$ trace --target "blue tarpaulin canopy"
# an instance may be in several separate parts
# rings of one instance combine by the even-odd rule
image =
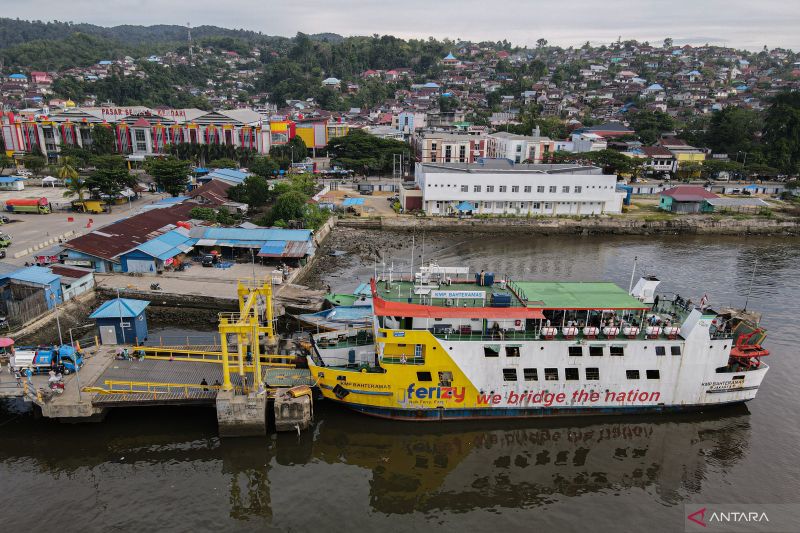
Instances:
[[[363,205],[364,203],[364,199],[362,198],[347,198],[343,201],[342,205],[346,207],[349,206],[354,206]]]
[[[456,209],[463,212],[466,211],[472,211],[476,209],[474,205],[471,203],[466,201],[462,201],[461,203],[456,206]]]

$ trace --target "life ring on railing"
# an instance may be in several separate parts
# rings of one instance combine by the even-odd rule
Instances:
[[[520,327],[522,323],[521,320],[515,320],[514,325],[518,327],[519,325]]]

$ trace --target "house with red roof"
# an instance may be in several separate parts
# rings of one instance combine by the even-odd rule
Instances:
[[[719,196],[699,186],[677,186],[661,192],[660,197],[659,208],[666,211],[677,213],[700,213],[706,199],[715,199]]]

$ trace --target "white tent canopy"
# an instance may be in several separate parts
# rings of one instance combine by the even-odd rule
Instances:
[[[47,176],[43,178],[42,179],[42,185],[50,184],[54,188],[58,179],[52,176]]]

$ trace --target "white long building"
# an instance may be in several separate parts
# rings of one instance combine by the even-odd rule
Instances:
[[[415,181],[422,195],[422,209],[428,215],[439,216],[463,213],[498,215],[539,216],[576,215],[583,216],[620,213],[625,193],[616,190],[617,175],[604,175],[599,167],[568,165],[533,164],[514,164],[506,160],[483,160],[476,164],[454,163],[417,163],[415,167]]]

